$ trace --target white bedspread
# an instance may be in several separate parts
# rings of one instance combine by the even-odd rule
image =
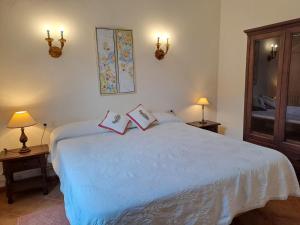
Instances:
[[[233,217],[239,213],[263,206],[269,199],[286,199],[289,195],[300,196],[299,186],[292,166],[285,156],[274,150],[235,140],[179,122],[170,122],[158,125],[144,132],[137,129],[131,129],[123,136],[108,132],[102,132],[85,136],[60,140],[59,136],[52,136],[52,158],[55,169],[61,180],[61,189],[64,194],[67,217],[73,225],[127,224],[134,225],[160,224],[165,225],[177,224],[182,225],[227,225],[231,223]]]

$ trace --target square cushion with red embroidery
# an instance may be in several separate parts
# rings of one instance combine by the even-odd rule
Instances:
[[[157,121],[155,117],[143,107],[143,105],[139,104],[136,108],[131,111],[127,113],[127,115],[131,120],[134,123],[141,129],[144,131],[152,124],[156,121]]]
[[[130,121],[127,117],[120,114],[108,111],[105,117],[101,123],[98,126],[115,132],[119,134],[123,135],[126,133],[128,125],[129,125]]]

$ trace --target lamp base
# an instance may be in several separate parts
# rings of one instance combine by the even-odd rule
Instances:
[[[198,123],[202,124],[207,124],[207,121],[203,120]]]
[[[20,154],[22,154],[30,152],[31,150],[27,147],[23,148],[23,146],[19,151]]]
[[[21,129],[21,135],[19,140],[23,145],[22,147],[19,151],[19,153],[24,154],[22,153],[27,153],[31,151],[26,145],[26,143],[28,139],[26,135],[23,126]]]
[[[202,125],[206,124],[207,123],[204,118],[204,105],[202,105],[202,119],[199,123]]]

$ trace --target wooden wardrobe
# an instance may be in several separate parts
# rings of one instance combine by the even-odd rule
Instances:
[[[248,30],[244,31],[248,35],[247,54],[247,60],[245,98],[244,123],[244,140],[249,142],[279,150],[289,158],[295,169],[300,182],[300,19],[293,20]]]

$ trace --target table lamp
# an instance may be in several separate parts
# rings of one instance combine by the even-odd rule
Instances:
[[[202,121],[201,119],[200,124],[204,124],[208,123],[204,120],[204,107],[205,105],[209,105],[208,99],[204,97],[200,98],[199,98],[197,102],[197,104],[202,106]]]
[[[30,152],[30,150],[26,145],[26,143],[28,139],[24,131],[24,128],[27,127],[35,125],[37,123],[31,116],[27,111],[18,111],[20,112],[15,112],[8,123],[7,128],[21,128],[21,135],[19,140],[23,145],[19,152],[21,153],[25,153]]]

